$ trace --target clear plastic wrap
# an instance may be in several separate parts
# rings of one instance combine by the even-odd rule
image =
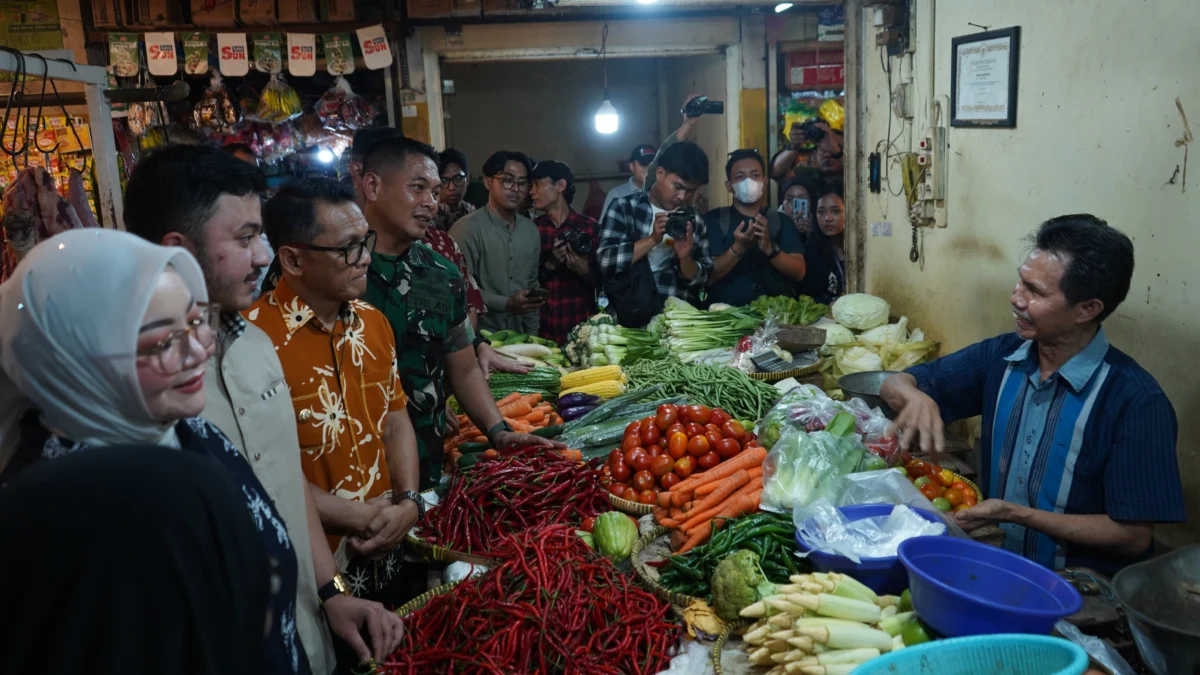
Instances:
[[[901,504],[937,515],[952,536],[967,538],[967,533],[947,514],[937,510],[927,498],[901,473],[892,469],[845,474],[830,482],[834,483],[823,490],[824,495],[834,507],[862,504]],[[796,507],[793,512],[794,522],[798,524],[803,522],[811,513],[805,505]],[[766,473],[764,462],[764,485]]]
[[[904,504],[896,505],[890,515],[850,521],[827,499],[819,499],[808,506],[806,519],[795,521],[798,538],[814,551],[843,556],[858,564],[862,558],[895,557],[900,543],[910,538],[922,536],[938,536],[944,534],[947,528],[944,524],[927,521]]]
[[[779,327],[776,315],[772,313],[767,316],[763,324],[754,334],[742,338],[735,347],[733,358],[729,365],[747,374],[757,372],[757,368],[753,362],[752,357],[772,350],[776,346]]]
[[[840,484],[837,479],[858,470],[866,451],[856,435],[835,436],[825,431],[808,433],[794,427],[786,427],[763,463],[763,492],[760,503],[764,510],[782,512],[806,506],[823,497],[834,503],[839,496]]]
[[[345,78],[339,75],[330,89],[324,93],[315,107],[316,112],[326,129],[333,131],[351,131],[370,126],[375,115],[375,111],[365,99],[354,92]]]

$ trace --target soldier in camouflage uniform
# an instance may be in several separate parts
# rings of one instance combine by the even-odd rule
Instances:
[[[433,486],[441,476],[447,399],[451,389],[469,418],[498,449],[529,445],[564,447],[540,437],[513,432],[500,415],[476,358],[474,344],[477,339],[467,318],[466,283],[455,265],[420,241],[437,214],[436,192],[440,182],[436,154],[430,146],[403,137],[383,139],[369,147],[363,169],[364,215],[378,237],[369,270],[365,301],[382,311],[391,324],[396,338],[400,374],[418,441],[422,490]]]

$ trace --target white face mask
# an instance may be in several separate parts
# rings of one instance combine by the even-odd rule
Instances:
[[[761,197],[763,193],[763,183],[751,178],[746,178],[741,181],[733,185],[734,196],[737,201],[744,204],[752,204],[757,202]]]

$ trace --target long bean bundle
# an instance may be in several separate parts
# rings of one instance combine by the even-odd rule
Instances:
[[[375,669],[384,675],[421,675],[434,672],[473,675],[524,673],[587,675],[648,675],[665,670],[670,660],[668,652],[681,638],[681,627],[670,618],[670,605],[642,589],[584,543],[571,526],[554,525],[505,537],[500,546],[505,561],[481,576],[466,579],[449,592],[431,599],[419,610],[405,618],[406,632],[400,647]]]
[[[683,363],[674,359],[654,361],[642,361],[623,367],[631,388],[662,384],[659,394],[665,396],[685,396],[690,402],[721,408],[740,420],[757,420],[764,416],[781,395],[772,385],[751,378],[737,369],[724,366],[711,366],[700,363]]]

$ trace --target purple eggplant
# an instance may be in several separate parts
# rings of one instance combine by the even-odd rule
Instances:
[[[594,395],[583,393],[574,393],[563,396],[558,399],[558,407],[562,409],[588,405],[594,405],[600,403],[600,398]]]
[[[560,415],[565,422],[568,422],[579,418],[597,408],[598,404],[592,404],[588,405],[580,405],[564,409],[560,409]]]

